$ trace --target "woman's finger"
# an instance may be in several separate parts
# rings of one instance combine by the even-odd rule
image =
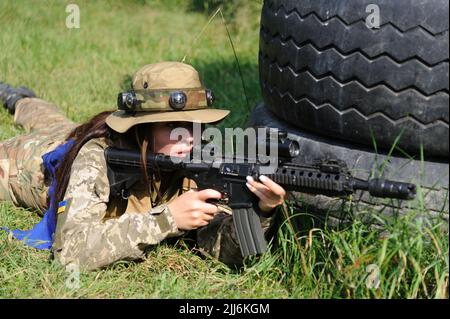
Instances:
[[[273,202],[273,199],[267,196],[264,192],[259,189],[248,183],[246,183],[246,184],[250,191],[252,191],[259,199],[264,201],[268,203]]]
[[[208,222],[212,220],[213,218],[214,220],[214,214],[203,213],[201,219],[205,221],[209,221]]]
[[[203,220],[199,222],[197,227],[203,227],[208,225],[210,223],[207,221]]]
[[[197,196],[198,194],[198,198],[202,201],[206,201],[208,199],[220,199],[221,197],[221,193],[216,190],[212,189],[203,189],[205,190],[198,191]]]
[[[257,189],[248,183],[247,182],[247,186],[260,200],[258,204],[260,208],[263,212],[269,212],[273,210],[274,208],[280,204],[277,200],[270,199]]]
[[[261,183],[257,181],[255,181],[253,177],[249,176],[248,175],[246,179],[248,183],[254,187],[259,189],[261,188],[265,189],[269,189],[268,187]]]
[[[207,203],[205,203],[202,207],[202,209],[203,213],[208,214],[213,216],[219,212],[220,210],[218,206],[213,204]]]
[[[280,196],[271,191],[268,187],[263,184],[256,181],[250,176],[247,177],[248,184],[249,184],[262,193],[268,198],[275,200],[279,199]]]
[[[266,186],[275,194],[279,196],[283,196],[284,197],[286,192],[285,191],[281,186],[276,183],[266,176],[262,175],[260,175],[259,178],[260,181]]]

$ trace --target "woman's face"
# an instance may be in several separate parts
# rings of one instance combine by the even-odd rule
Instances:
[[[152,124],[151,129],[151,133],[153,141],[153,152],[156,153],[163,153],[163,154],[175,157],[184,157],[190,153],[193,147],[193,142],[192,123],[188,122],[164,122],[162,123],[156,123]],[[184,128],[184,132],[183,137],[179,136],[178,135],[178,139],[170,139],[171,131],[177,128]],[[177,137],[175,134],[175,138]]]

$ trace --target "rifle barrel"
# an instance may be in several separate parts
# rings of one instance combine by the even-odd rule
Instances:
[[[409,200],[414,198],[416,194],[416,185],[409,183],[397,182],[384,179],[375,178],[368,181],[368,191],[372,196],[402,199]]]

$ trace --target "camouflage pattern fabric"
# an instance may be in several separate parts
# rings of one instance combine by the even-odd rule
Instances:
[[[42,155],[52,150],[65,140],[66,136],[76,125],[62,114],[56,106],[45,101],[35,98],[25,98],[17,101],[14,122],[24,128],[27,134],[15,137],[0,143],[0,200],[8,200],[19,206],[33,209],[42,214],[47,208],[47,192],[51,181],[45,180],[42,159]]]
[[[105,143],[100,139],[92,139],[82,147],[73,164],[71,175],[65,198],[71,204],[58,218],[54,250],[55,256],[65,265],[73,263],[87,269],[92,269],[108,265],[116,261],[124,259],[134,259],[143,257],[142,246],[157,244],[167,237],[180,234],[172,217],[163,204],[145,213],[135,212],[127,212],[119,217],[105,220],[109,198],[109,185],[104,154]]]
[[[131,260],[144,258],[147,248],[171,237],[183,236],[184,232],[179,231],[166,204],[152,207],[149,197],[156,198],[155,194],[146,194],[136,187],[121,212],[113,199],[109,198],[109,185],[104,150],[108,146],[103,138],[97,138],[89,141],[82,147],[73,164],[69,183],[64,198],[67,202],[64,210],[58,214],[57,226],[53,248],[54,257],[64,265],[77,264],[81,269],[90,270],[106,266],[120,260]],[[46,195],[50,181],[45,181],[41,156],[62,143],[67,135],[76,125],[63,116],[56,106],[35,98],[27,98],[19,101],[16,107],[15,122],[25,128],[29,133],[0,143],[0,200],[11,200],[18,206],[33,208],[42,212],[47,208]],[[226,207],[222,207],[224,212],[218,214],[209,225],[196,230],[197,247],[203,252],[229,264],[241,264],[242,259],[234,228],[232,217]],[[263,228],[267,231],[270,220],[262,218]],[[183,188],[180,193],[187,190]]]

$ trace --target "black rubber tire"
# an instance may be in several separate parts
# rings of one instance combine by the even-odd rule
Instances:
[[[374,168],[384,166],[382,177],[398,181],[411,182],[421,186],[416,199],[412,201],[403,201],[371,197],[367,192],[357,192],[350,203],[341,199],[318,195],[314,196],[302,194],[293,194],[297,197],[302,197],[301,203],[308,205],[309,211],[321,215],[325,215],[336,223],[347,217],[342,215],[350,210],[345,205],[353,205],[354,210],[360,213],[376,210],[387,216],[408,213],[415,211],[421,212],[418,216],[428,219],[440,219],[448,222],[449,216],[449,160],[442,162],[434,162],[389,155],[385,153],[375,153],[369,149],[345,142],[332,139],[303,131],[279,119],[261,103],[255,108],[250,117],[249,126],[265,126],[287,131],[290,138],[297,140],[300,144],[301,154],[294,161],[309,163],[317,159],[330,158],[340,159],[346,162],[353,175],[358,178],[367,179]]]
[[[301,0],[266,0],[262,9],[259,58],[260,82],[265,103],[277,116],[302,129],[372,147],[375,139],[378,148],[390,149],[399,135],[400,139],[396,145],[411,155],[419,155],[422,144],[426,157],[449,158],[449,27],[449,0]],[[380,7],[381,24],[379,29],[369,29],[365,21],[368,15],[366,8],[371,3]]]

